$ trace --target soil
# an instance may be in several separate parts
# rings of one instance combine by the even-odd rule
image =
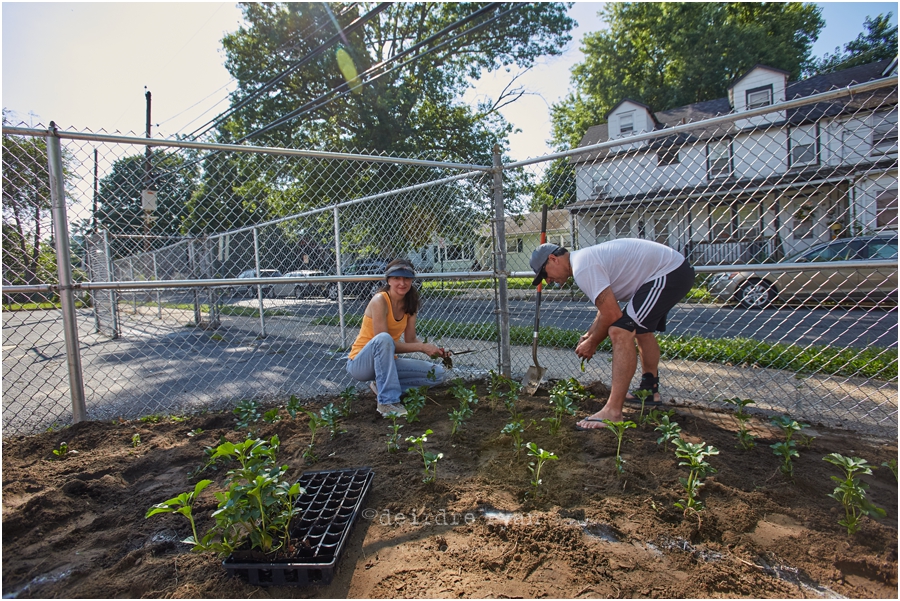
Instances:
[[[546,464],[536,498],[532,497],[526,452],[517,458],[510,438],[499,433],[509,418],[502,405],[492,412],[482,383],[477,384],[482,402],[452,439],[448,411],[458,404],[446,387],[432,390],[419,422],[403,425],[400,439],[432,429],[426,448],[442,454],[435,484],[422,483],[422,463],[402,442],[400,452],[387,452],[388,422],[376,413],[374,395],[364,392],[343,424],[347,431],[332,439],[320,432],[315,447],[320,461],[310,465],[301,457],[310,439],[306,417],[258,424],[257,437],[280,436],[279,460],[295,472],[371,466],[375,472],[372,488],[341,556],[332,583],[298,587],[258,587],[226,572],[215,554],[195,554],[181,541],[191,533],[186,519],[173,514],[143,517],[150,506],[189,490],[201,476],[215,480],[194,505],[200,531],[209,528],[224,470],[193,474],[205,461],[204,449],[224,438],[236,442],[244,439],[230,413],[192,415],[186,420],[83,422],[59,431],[2,440],[3,597],[31,598],[169,597],[180,598],[498,598],[640,598],[795,598],[808,597],[897,598],[897,477],[883,466],[861,479],[869,485],[868,498],[888,513],[882,520],[863,518],[857,535],[838,524],[844,509],[830,497],[838,469],[821,459],[830,452],[859,457],[876,466],[897,456],[897,443],[815,425],[805,432],[815,436],[809,448],[800,447],[792,479],[782,474],[770,446],[783,437],[761,414],[750,421],[758,445],[750,451],[737,449],[737,422],[732,414],[667,402],[687,441],[711,444],[721,452],[707,460],[718,472],[707,477],[701,495],[705,510],[687,515],[673,506],[683,495],[678,478],[688,475],[671,450],[657,444],[658,433],[649,424],[627,430],[622,449],[624,476],[615,467],[616,437],[608,431],[574,431],[575,418],[566,416],[559,432],[552,436],[542,418],[550,415],[546,388],[518,401],[531,425],[524,438],[560,457]],[[580,404],[579,417],[599,410],[605,397],[602,383],[593,385],[593,398]],[[64,441],[78,453],[58,460],[52,452]],[[314,409],[337,399],[320,398],[310,402]],[[639,409],[626,409],[626,419],[637,420]]]

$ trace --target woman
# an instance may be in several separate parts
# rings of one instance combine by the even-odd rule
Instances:
[[[432,386],[443,381],[444,373],[443,366],[422,360],[396,357],[395,353],[422,352],[432,357],[445,356],[445,350],[435,345],[418,341],[415,332],[416,314],[419,308],[419,295],[413,284],[415,273],[413,265],[408,260],[398,259],[388,264],[385,274],[387,284],[370,301],[365,311],[360,332],[350,351],[346,370],[357,380],[375,382],[370,384],[377,397],[377,409],[383,416],[392,412],[401,415],[406,415],[407,411],[400,401],[401,394],[406,390],[424,385]]]

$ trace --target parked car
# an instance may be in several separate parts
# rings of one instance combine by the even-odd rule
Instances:
[[[897,304],[897,268],[860,268],[853,264],[860,261],[898,260],[898,238],[896,232],[869,236],[833,240],[787,257],[780,262],[789,263],[845,261],[847,266],[832,270],[818,270],[778,272],[735,272],[718,274],[709,280],[708,289],[719,302],[735,302],[747,308],[760,308],[768,306],[777,299],[783,303],[799,304],[818,301],[884,303]]]
[[[256,285],[239,285],[227,287],[227,293],[231,296],[247,296],[256,294]],[[264,278],[278,278],[282,275],[278,270],[262,269],[259,277]],[[237,277],[240,279],[255,278],[257,277],[255,268],[240,273]],[[262,292],[265,297],[271,296],[273,288],[272,284],[266,284],[262,286]]]
[[[343,269],[341,275],[380,275],[381,279],[374,281],[366,281],[344,282],[343,290],[344,296],[363,296],[370,297],[377,293],[384,285],[384,276],[387,266],[387,262],[370,260],[357,262]],[[324,289],[324,297],[336,301],[338,297],[338,287],[337,282],[329,282]]]
[[[324,287],[322,283],[310,282],[303,282],[299,283],[276,283],[272,288],[272,295],[275,297],[293,297],[298,299],[306,297],[320,294]],[[280,276],[284,278],[305,278],[323,275],[323,272],[315,270],[300,270],[286,273]]]

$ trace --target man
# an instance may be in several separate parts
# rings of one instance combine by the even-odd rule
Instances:
[[[572,276],[580,289],[592,300],[598,311],[593,322],[576,347],[576,355],[586,360],[593,356],[598,345],[609,335],[612,345],[612,382],[609,400],[602,410],[578,422],[575,429],[586,430],[606,427],[602,420],[621,421],[625,400],[635,401],[635,397],[628,395],[628,388],[637,366],[636,340],[640,353],[643,372],[640,389],[652,392],[647,404],[660,404],[658,369],[660,350],[654,332],[665,332],[667,312],[690,291],[694,281],[694,271],[683,255],[664,245],[643,239],[619,239],[571,252],[552,243],[541,244],[532,254],[530,265],[536,276],[532,284],[537,285],[543,280],[563,284]],[[623,314],[619,301],[628,303]]]

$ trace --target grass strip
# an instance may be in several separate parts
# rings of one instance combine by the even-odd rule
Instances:
[[[824,374],[851,377],[863,377],[893,382],[898,376],[898,349],[868,348],[864,349],[770,343],[742,337],[734,338],[711,339],[695,335],[691,336],[662,334],[657,336],[662,359],[681,359],[720,364],[741,365],[790,371],[800,374]],[[496,325],[491,323],[462,323],[431,319],[417,320],[417,333],[432,340],[441,337],[494,341],[498,338]],[[541,347],[574,349],[582,335],[582,331],[543,326],[540,331],[539,343]],[[532,344],[533,328],[524,326],[510,326],[511,345],[528,346]],[[325,316],[313,320],[312,325],[339,325],[338,316]],[[345,318],[345,326],[358,327],[362,322],[362,315],[348,314]],[[611,352],[611,342],[607,339],[598,347],[598,351]]]

